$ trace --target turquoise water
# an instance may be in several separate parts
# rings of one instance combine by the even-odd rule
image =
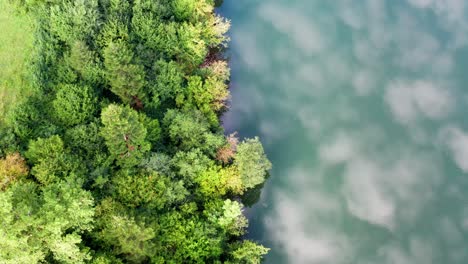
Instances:
[[[230,55],[232,70],[232,108],[223,118],[228,133],[237,130],[241,136],[259,135],[274,166],[259,202],[246,212],[250,219],[249,238],[260,241],[272,249],[265,263],[293,263],[425,264],[468,263],[468,118],[466,114],[468,101],[468,0],[225,0],[220,12],[232,20]]]

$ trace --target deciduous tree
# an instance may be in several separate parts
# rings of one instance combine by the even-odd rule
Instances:
[[[84,190],[75,182],[70,181],[66,182],[62,181],[48,185],[39,192],[38,186],[30,182],[16,184],[4,192],[0,192],[0,217],[2,221],[0,228],[0,260],[4,263],[35,263],[44,262],[49,255],[55,262],[70,263],[83,263],[91,257],[85,248],[80,246],[82,231],[91,231],[94,213],[93,200],[90,193]]]
[[[237,147],[237,152],[235,156],[234,165],[238,167],[243,184],[246,189],[252,188],[259,184],[263,183],[267,174],[267,171],[271,169],[271,164],[265,155],[263,147],[257,137],[252,139],[248,139],[240,143]]]
[[[242,242],[237,242],[231,245],[231,250],[230,254],[232,259],[225,263],[232,264],[260,264],[263,256],[267,254],[269,249],[248,240],[246,240]]]
[[[27,166],[24,158],[17,152],[15,153],[11,153],[6,155],[5,159],[0,159],[0,191],[4,190],[6,187],[24,177],[28,174],[29,170]]]

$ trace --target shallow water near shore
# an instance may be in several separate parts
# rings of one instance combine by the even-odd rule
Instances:
[[[260,136],[273,167],[259,202],[246,211],[250,219],[249,238],[259,241],[272,248],[264,263],[306,263],[333,264],[348,263],[411,264],[468,263],[468,113],[468,2],[461,0],[235,0],[226,0],[218,12],[232,20],[230,51],[232,74],[232,108],[223,118],[227,132],[238,131],[241,137]]]

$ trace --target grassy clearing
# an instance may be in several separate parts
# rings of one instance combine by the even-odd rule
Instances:
[[[1,27],[0,36],[0,122],[3,122],[6,113],[21,97],[29,95],[30,89],[25,80],[25,76],[27,69],[27,61],[31,53],[33,45],[33,25],[32,20],[28,15],[16,13],[13,5],[7,0],[0,0],[0,23]]]

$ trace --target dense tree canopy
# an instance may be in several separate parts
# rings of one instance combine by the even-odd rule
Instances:
[[[0,263],[259,263],[268,250],[255,242],[242,239],[248,223],[243,213],[242,196],[264,182],[271,165],[258,138],[239,141],[234,135],[225,136],[219,120],[228,99],[229,67],[220,55],[228,40],[225,35],[230,23],[215,14],[213,0],[24,0],[15,2],[18,8],[36,18],[37,26],[35,51],[30,63],[31,77],[30,84],[36,91],[10,112],[0,134]]]

